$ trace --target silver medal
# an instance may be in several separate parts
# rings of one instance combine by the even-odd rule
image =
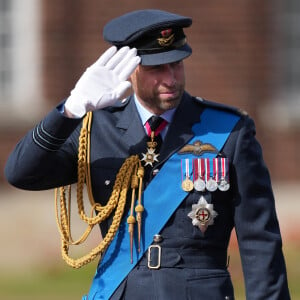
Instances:
[[[222,177],[219,183],[218,187],[220,191],[224,191],[224,192],[229,190],[230,186],[230,184],[223,178]]]
[[[206,187],[205,182],[204,180],[199,177],[197,177],[199,178],[194,181],[194,189],[197,191],[204,191]]]
[[[212,178],[208,178],[210,179],[206,182],[206,188],[208,191],[213,192],[217,190],[218,186],[217,182]]]

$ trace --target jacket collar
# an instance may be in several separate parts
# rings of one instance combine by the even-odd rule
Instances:
[[[174,151],[178,151],[184,145],[194,136],[192,129],[192,125],[200,121],[199,117],[203,109],[203,108],[195,99],[185,92],[183,95],[181,102],[176,111],[172,123],[171,123],[161,149],[159,160],[159,162],[169,157]],[[145,133],[144,128],[136,107],[133,96],[130,96],[126,101],[123,113],[115,126],[125,131],[122,137],[123,142],[127,143],[130,149],[130,154],[144,153],[146,149],[145,149],[148,138]]]

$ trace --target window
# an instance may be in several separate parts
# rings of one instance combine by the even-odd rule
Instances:
[[[300,101],[300,57],[299,53],[300,49],[300,3],[298,0],[287,0],[282,3],[284,9],[280,25],[282,36],[283,37],[282,42],[284,59],[285,63],[283,65],[284,84],[285,88],[289,91],[296,92],[299,96]]]
[[[0,0],[0,120],[6,122],[16,117],[19,119],[31,119],[36,112],[35,109],[38,100],[40,101],[41,88],[40,75],[41,70],[40,65],[40,23],[40,0],[28,0],[24,1],[14,0]],[[26,107],[26,115],[24,112],[24,107]]]
[[[5,101],[7,100],[10,88],[12,67],[11,49],[12,45],[11,46],[12,39],[11,41],[12,36],[11,3],[9,0],[0,0],[0,93],[1,101]]]
[[[270,119],[266,121],[272,126],[276,125],[283,129],[292,128],[300,128],[300,0],[286,0],[277,2],[278,3],[274,25],[278,34],[274,43],[274,48],[276,52],[276,56],[274,58],[275,74],[278,83],[274,90],[272,102],[266,107],[267,112],[263,111],[264,118],[269,114]],[[274,124],[274,112],[276,116],[276,124]]]

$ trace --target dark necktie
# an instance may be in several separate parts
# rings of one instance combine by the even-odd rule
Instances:
[[[156,148],[155,146],[156,152],[157,153],[158,153],[161,147],[162,142],[162,138],[160,132],[166,127],[167,123],[167,121],[162,118],[158,116],[153,116],[149,118],[146,124],[146,127],[148,135],[149,136],[151,137],[151,134],[154,135],[154,140],[157,144]]]

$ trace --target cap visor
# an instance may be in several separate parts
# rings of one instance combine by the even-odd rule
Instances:
[[[141,65],[158,65],[171,63],[173,62],[180,61],[186,58],[191,55],[192,51],[191,47],[187,44],[180,48],[164,52],[149,54],[142,54],[140,55],[141,59]]]

